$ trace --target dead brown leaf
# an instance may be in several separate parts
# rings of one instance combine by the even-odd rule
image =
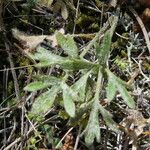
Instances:
[[[27,35],[26,33],[22,32],[17,29],[12,29],[12,33],[14,37],[14,38],[18,40],[20,44],[23,48],[26,53],[34,51],[44,40],[45,39],[50,42],[51,42],[53,48],[54,47],[58,45],[57,42],[55,35],[56,34],[50,35]],[[64,34],[64,29],[60,29],[59,32],[62,32],[60,33]]]

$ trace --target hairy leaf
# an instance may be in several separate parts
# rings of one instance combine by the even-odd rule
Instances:
[[[108,83],[106,88],[106,92],[107,98],[109,101],[110,102],[114,97],[116,93],[117,89],[116,85],[114,83],[114,78],[111,77],[113,76],[108,76]]]
[[[111,43],[112,37],[118,21],[118,17],[114,17],[114,20],[111,28],[107,31],[106,32],[105,34],[101,45],[98,45],[96,42],[96,49],[97,55],[99,62],[102,66],[105,65],[107,64],[105,63],[109,60],[108,59],[110,53]]]
[[[81,104],[79,108],[77,109],[76,114],[74,118],[70,118],[69,124],[70,123],[73,125],[77,124],[76,125],[78,124],[79,126],[80,122],[81,124],[80,119],[84,119],[83,118],[82,116],[87,113],[88,113],[92,106],[93,102],[94,101],[89,101],[91,102],[86,102]]]
[[[59,90],[59,86],[53,86],[51,89],[42,94],[37,98],[33,104],[31,111],[32,114],[38,115],[42,115],[48,111],[52,106]]]
[[[111,115],[104,107],[103,109],[103,106],[99,104],[99,109],[102,115],[104,120],[109,128],[112,129],[112,130],[117,132],[118,130],[117,124],[113,121],[112,117],[112,113]]]
[[[71,70],[75,70],[86,69],[90,69],[98,65],[90,62],[77,59],[71,59],[65,58],[65,60],[63,61],[52,62],[46,61],[42,61],[35,66],[40,67],[47,67],[53,65],[58,65],[64,69]]]
[[[31,91],[35,91],[43,89],[48,87],[52,84],[50,82],[46,82],[37,81],[33,82],[27,85],[24,89],[24,90]]]
[[[69,59],[71,60],[67,60],[60,64],[60,66],[64,68],[64,69],[73,70],[88,69],[89,70],[98,65],[98,64],[91,63],[91,62],[78,59]]]
[[[122,97],[126,103],[130,108],[135,108],[135,103],[133,99],[130,94],[129,94],[127,90],[122,84],[118,84],[118,90],[120,93]]]
[[[89,146],[93,143],[95,138],[96,138],[96,141],[99,142],[100,142],[100,129],[99,122],[99,118],[98,114],[99,116],[99,111],[97,103],[93,103],[93,107],[90,113],[89,121],[88,122],[87,126],[85,130],[85,141],[88,146]]]
[[[113,79],[113,84],[114,82],[113,88],[114,86],[118,89],[116,90],[119,91],[123,99],[130,108],[135,108],[135,103],[133,99],[129,93],[128,92],[124,84],[123,85],[124,82],[116,76],[110,71],[107,69],[106,70],[106,71],[108,75],[108,77]]]
[[[63,97],[64,107],[67,113],[72,117],[76,116],[75,115],[75,105],[74,100],[79,97],[76,95],[78,94],[74,93],[74,92],[67,84],[62,82],[61,86],[63,91]]]
[[[84,75],[77,81],[75,83],[72,87],[72,89],[78,93],[79,94],[79,98],[81,98],[78,100],[83,101],[84,101],[85,97],[86,90],[87,80],[91,72],[90,70],[89,72],[88,72]]]
[[[83,60],[70,58],[66,57],[62,57],[58,55],[56,55],[43,48],[39,48],[35,54],[31,54],[30,57],[33,59],[41,61],[35,66],[40,67],[45,67],[53,65],[60,65],[62,68],[70,70],[74,70],[87,69],[91,69],[93,67],[98,65],[99,64],[95,64],[91,62]]]
[[[109,30],[105,33],[101,46],[97,45],[96,47],[97,55],[99,62],[101,65],[105,65],[108,59],[110,51],[111,43],[112,34],[111,34]]]
[[[33,59],[38,60],[42,62],[46,62],[50,64],[49,65],[58,63],[66,60],[65,59],[65,58],[62,57],[58,55],[52,53],[44,48],[40,47],[41,48],[38,48],[36,53],[34,54],[30,54],[30,57]]]
[[[99,141],[100,143],[100,133],[99,118],[99,98],[101,90],[101,85],[103,77],[102,71],[100,66],[99,68],[98,77],[97,79],[95,93],[93,100],[92,110],[91,111],[90,116],[87,127],[86,126],[85,141],[87,145],[91,145],[94,141],[95,137],[98,143]]]
[[[50,82],[52,84],[56,84],[62,81],[61,80],[61,79],[53,76],[45,75],[33,75],[33,79],[38,81],[45,82]]]
[[[58,43],[67,54],[73,58],[77,58],[78,56],[78,49],[73,39],[74,38],[69,35],[66,36],[66,37],[62,34],[59,32],[56,33],[56,38]]]
[[[55,77],[44,75],[35,75],[33,78],[36,80],[38,80],[27,85],[24,89],[25,90],[30,91],[34,91],[43,89],[49,87],[49,86],[58,84],[62,81],[60,79]]]

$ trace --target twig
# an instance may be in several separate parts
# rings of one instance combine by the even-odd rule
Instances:
[[[9,143],[11,139],[11,137],[12,137],[14,132],[15,132],[17,124],[16,119],[15,117],[13,118],[14,122],[13,128],[10,134],[8,140],[7,138],[7,143]]]
[[[140,72],[147,81],[150,81],[150,78],[148,77],[143,73],[141,65],[142,61],[139,61],[138,65],[140,70]]]
[[[14,68],[14,65],[11,52],[10,53],[9,41],[7,37],[5,32],[3,30],[3,36],[5,41],[5,45],[8,56],[9,61],[10,65],[10,68]],[[17,76],[15,70],[11,70],[12,76],[13,76],[14,84],[15,92],[17,100],[19,101],[20,97],[19,84],[18,83]],[[4,4],[3,3],[3,0],[1,0],[0,3],[0,5]],[[3,6],[0,6],[1,8]]]
[[[32,129],[33,127],[33,129],[37,134],[38,132],[35,127],[33,123],[31,121],[27,115],[26,113],[25,116],[29,122],[31,126]],[[38,133],[39,138],[42,139],[42,138]]]
[[[4,130],[4,141],[4,146],[6,146],[7,140],[6,141],[7,137],[6,134],[6,130]],[[4,115],[4,129],[6,128],[6,121],[5,112]]]
[[[148,49],[150,54],[150,42],[148,34],[144,25],[141,19],[138,15],[136,11],[135,11],[133,7],[131,7],[128,9],[132,12],[140,26],[142,31],[145,38],[145,39],[147,46]]]
[[[34,131],[34,128],[33,127],[37,128],[36,127],[38,127],[39,126],[39,124],[37,125],[37,122],[33,126],[32,125],[28,132],[27,132],[27,134],[24,135],[23,137],[19,137],[19,138],[17,138],[16,140],[3,149],[3,150],[8,150],[11,149],[16,143],[20,142],[21,140],[29,136],[30,133]],[[37,126],[36,125],[37,125]],[[36,127],[35,126],[36,126]]]
[[[6,131],[7,132],[9,132],[7,131],[13,128],[13,126],[9,126],[11,127],[5,128],[0,130],[0,134]]]
[[[22,105],[21,110],[21,117],[20,115],[21,119],[21,136],[25,135],[24,134],[24,124],[25,110],[24,105]],[[23,147],[22,142],[20,143],[21,147],[20,149],[24,148]],[[24,103],[24,102],[23,101],[23,103]]]
[[[4,69],[1,69],[0,72],[8,71],[12,70],[10,71],[14,70],[26,68],[30,67],[34,67],[36,65],[26,65],[28,66],[16,67]]]
[[[117,139],[117,150],[121,150],[122,148],[122,140],[123,140],[122,136],[122,132],[120,132],[119,134],[118,132]]]
[[[20,93],[19,86],[16,73],[15,70],[11,70],[14,82],[15,92],[17,100],[21,99],[20,98]],[[13,68],[14,68],[14,64],[12,58],[12,54],[11,53],[7,51],[8,53],[8,58],[10,63],[10,67]]]
[[[3,86],[2,84],[3,88],[3,93],[2,91],[3,95],[3,99],[2,97],[3,101],[7,98],[7,88],[8,74],[8,70],[6,68],[5,71],[3,73]]]
[[[70,36],[74,37],[78,37],[90,40],[94,38],[96,34],[97,33],[82,33],[80,34],[73,34]]]
[[[19,86],[16,73],[15,70],[11,70],[14,82],[14,85],[16,97],[19,102],[20,99],[20,93]],[[9,41],[8,40],[4,31],[3,36],[4,34],[5,44],[6,50],[7,52],[10,65],[11,68],[14,68],[14,62],[13,64],[12,53],[11,55],[9,44],[5,41]]]
[[[10,147],[12,147],[17,143],[20,141],[21,141],[22,138],[20,137],[18,138],[13,142],[5,148],[4,149],[4,150],[8,150],[12,148]]]
[[[119,34],[120,33],[115,32],[116,35],[121,38],[125,40],[129,40],[130,39],[126,37]]]
[[[150,80],[150,78],[148,77],[143,73],[141,65],[142,61],[141,60],[138,62],[133,58],[132,58],[137,64],[139,68],[139,70],[141,74],[146,80],[148,83]]]
[[[137,69],[132,73],[134,74],[131,74],[131,76],[127,83],[127,85],[131,85],[134,81],[137,76],[139,75],[140,71],[141,70]]]
[[[79,127],[78,135],[77,135],[75,143],[74,150],[77,150],[78,145],[80,137],[80,133],[81,133],[82,126]]]
[[[76,10],[75,19],[76,20],[78,16],[78,12],[80,1],[80,0],[77,1],[77,6]],[[76,25],[76,21],[74,24],[73,31],[73,35],[75,33]]]
[[[73,129],[73,127],[71,127],[63,137],[56,146],[56,150],[58,148],[61,143],[65,138]]]

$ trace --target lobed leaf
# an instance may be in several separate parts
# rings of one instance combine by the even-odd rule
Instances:
[[[86,128],[85,141],[87,145],[91,145],[94,141],[95,137],[96,139],[97,140],[95,141],[100,142],[100,133],[99,118],[99,98],[101,90],[101,86],[103,75],[101,71],[102,71],[100,66],[99,69],[97,81],[96,85],[95,94],[93,100],[92,110],[90,114],[90,116],[87,127]]]
[[[49,65],[56,64],[62,62],[66,60],[65,58],[58,55],[52,53],[44,48],[40,47],[41,48],[38,48],[36,53],[34,54],[30,54],[30,57],[33,59],[38,60],[42,62],[49,63]]]
[[[86,61],[75,59],[69,59],[65,58],[67,59],[63,61],[53,62],[47,62],[49,61],[44,62],[44,61],[37,64],[36,66],[39,67],[47,67],[53,65],[58,65],[64,69],[71,70],[75,70],[86,69],[90,69],[98,65],[87,61]]]
[[[129,93],[128,92],[123,81],[116,76],[110,71],[107,69],[106,70],[108,77],[108,78],[112,78],[113,79],[112,83],[113,82],[112,84],[114,84],[113,87],[114,88],[113,90],[112,88],[113,92],[115,91],[115,88],[114,87],[118,88],[117,89],[117,91],[119,91],[123,99],[127,105],[131,108],[135,108],[135,103],[133,99]],[[114,93],[113,94],[111,95],[111,94],[106,96],[109,96],[106,98],[113,98],[111,96],[113,95]]]
[[[49,87],[49,86],[58,84],[62,81],[60,79],[55,77],[44,75],[35,75],[33,78],[36,80],[38,80],[27,85],[24,89],[24,90],[31,91],[35,91],[43,89]]]
[[[61,47],[67,54],[73,58],[77,58],[78,56],[78,49],[73,39],[73,37],[72,37],[69,35],[68,35],[65,37],[62,33],[58,32],[56,34],[56,38],[58,43]]]
[[[116,85],[114,83],[114,78],[111,77],[113,76],[108,76],[108,83],[106,89],[106,93],[107,99],[110,101],[108,102],[112,101],[112,100],[115,96],[117,89]]]
[[[71,60],[67,60],[60,64],[61,67],[65,69],[72,70],[89,69],[87,70],[89,70],[98,65],[99,64],[95,64],[91,62],[78,59],[69,59]]]
[[[105,34],[101,45],[98,45],[98,43],[94,43],[96,44],[96,52],[99,62],[102,66],[105,65],[107,64],[105,63],[107,63],[110,52],[112,37],[116,27],[117,26],[118,18],[119,17],[115,16],[111,27],[108,31],[107,30]]]
[[[107,126],[111,129],[116,132],[118,132],[118,128],[116,123],[114,122],[112,118],[112,114],[109,113],[111,112],[109,112],[104,108],[103,107],[103,106],[99,104],[99,109],[103,117],[104,121],[105,121]]]
[[[33,82],[27,85],[24,89],[24,90],[31,91],[31,92],[34,91],[40,90],[46,88],[50,86],[52,84],[50,82],[46,82],[37,81]]]
[[[77,81],[76,81],[74,85],[73,83],[72,89],[78,93],[79,95],[79,101],[82,101],[82,103],[85,99],[86,90],[87,80],[89,76],[91,73],[91,71],[88,72],[84,75]]]
[[[66,83],[62,82],[61,87],[63,91],[63,97],[64,107],[67,113],[72,117],[76,116],[75,115],[75,105],[74,101],[77,97],[77,94],[75,93],[74,92]]]
[[[45,92],[38,97],[33,104],[31,111],[32,114],[38,115],[42,115],[48,111],[52,106],[59,90],[59,86],[53,86],[51,89]]]
[[[90,114],[89,120],[87,126],[85,130],[85,141],[88,146],[90,146],[94,141],[96,137],[96,141],[99,142],[100,142],[100,133],[99,118],[99,114],[98,105],[96,103],[92,103],[94,104]]]
[[[33,75],[33,79],[38,81],[45,82],[50,82],[52,84],[57,84],[62,81],[61,80],[61,79],[53,76],[45,75]]]
[[[39,48],[35,54],[30,54],[30,57],[33,59],[41,61],[35,66],[40,67],[47,67],[53,65],[60,65],[62,68],[70,70],[75,70],[86,69],[90,69],[95,66],[97,66],[97,64],[92,63],[88,61],[77,59],[75,59],[71,58],[73,59],[66,57],[62,57],[58,55],[56,55],[43,48]]]
[[[110,51],[111,44],[111,40],[112,36],[111,32],[108,30],[105,34],[101,45],[99,46],[100,45],[96,44],[96,49],[97,55],[99,62],[101,65],[105,65],[108,59]]]
[[[135,103],[133,99],[130,94],[129,94],[127,90],[122,84],[118,84],[118,90],[120,93],[122,97],[126,103],[130,108],[135,108]]]

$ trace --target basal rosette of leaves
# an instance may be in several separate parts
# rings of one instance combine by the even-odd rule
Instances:
[[[89,116],[86,126],[82,133],[85,137],[85,141],[88,146],[92,144],[96,138],[96,142],[100,142],[100,128],[99,115],[101,114],[107,126],[111,129],[117,132],[118,130],[117,124],[112,120],[112,114],[108,111],[100,104],[101,96],[101,91],[106,89],[106,97],[109,101],[113,100],[117,92],[121,93],[122,98],[127,105],[131,108],[135,108],[135,103],[128,91],[125,82],[112,73],[107,66],[107,62],[109,58],[110,52],[111,43],[113,34],[117,25],[118,20],[118,16],[113,16],[112,19],[110,28],[105,32],[101,44],[98,43],[99,39],[91,41],[91,45],[95,46],[97,61],[93,62],[86,60],[81,56],[83,53],[79,55],[79,50],[77,47],[72,35],[64,35],[58,32],[56,33],[56,37],[57,41],[60,46],[68,56],[66,57],[60,56],[53,53],[43,48],[39,48],[35,54],[30,54],[31,58],[38,61],[37,67],[43,67],[58,66],[62,68],[65,73],[64,76],[59,78],[54,76],[43,75],[39,75],[35,76],[35,81],[34,81],[26,86],[24,89],[31,92],[45,89],[43,93],[38,96],[33,104],[30,114],[35,115],[42,115],[46,113],[53,106],[56,99],[59,94],[63,100],[63,106],[66,112],[70,117],[70,121],[73,124],[77,124],[83,115]],[[73,71],[80,71],[81,75],[79,79],[71,85],[67,84],[69,74]],[[107,83],[107,87],[103,87],[104,83],[105,82]],[[94,76],[97,80],[92,80]]]

